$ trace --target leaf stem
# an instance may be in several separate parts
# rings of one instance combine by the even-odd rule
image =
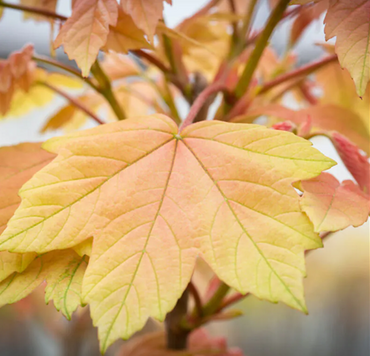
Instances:
[[[227,85],[221,82],[215,82],[203,90],[196,99],[190,109],[189,113],[187,117],[182,124],[180,128],[180,132],[181,131],[188,126],[193,123],[193,121],[206,102],[209,97],[210,96],[221,91],[227,91]]]
[[[143,50],[139,49],[140,50],[131,50],[130,52],[134,54],[136,56],[140,58],[146,59],[149,62],[155,66],[159,69],[164,73],[170,73],[170,69],[166,67],[164,63],[159,60],[159,59],[147,52]]]
[[[328,64],[337,60],[337,55],[333,54],[315,62],[301,67],[288,73],[281,75],[270,81],[264,84],[258,92],[258,94],[262,94],[279,85],[285,82],[295,78],[304,77],[310,74],[324,66]]]
[[[92,82],[90,78],[88,78],[82,77],[81,73],[72,67],[65,65],[65,64],[53,59],[43,56],[38,56],[34,55],[32,59],[37,62],[38,62],[50,65],[61,69],[73,75],[81,80],[85,82],[92,88],[96,91],[99,92],[99,88]]]
[[[66,99],[73,105],[79,109],[84,112],[99,124],[104,124],[104,122],[99,119],[91,110],[81,104],[79,101],[72,97],[68,94],[62,91],[58,88],[48,83],[44,82],[38,82],[36,83],[44,86],[55,92]]]
[[[291,0],[280,0],[278,4],[270,15],[269,19],[257,41],[254,49],[247,63],[236,87],[235,92],[236,96],[239,98],[243,96],[249,86],[253,76],[253,74],[258,64],[264,50],[268,43],[270,37],[274,29],[281,19],[290,1]]]
[[[216,311],[216,313],[218,313],[222,311],[224,309],[242,300],[251,294],[248,293],[244,295],[240,293],[235,293],[235,294],[229,297],[224,299],[224,300]]]
[[[6,8],[27,12],[44,16],[56,19],[63,21],[67,21],[67,17],[63,16],[51,11],[40,8],[27,6],[18,4],[14,4],[8,3],[4,1],[0,1],[0,6]]]
[[[208,316],[214,314],[219,308],[222,303],[224,298],[227,294],[229,292],[230,288],[228,285],[223,282],[222,281],[220,285],[214,294],[208,302],[204,305],[203,310],[203,314],[204,316]]]
[[[100,88],[98,88],[99,93],[101,93],[105,98],[110,105],[118,120],[122,120],[126,119],[126,115],[119,104],[112,90],[111,82],[108,77],[99,64],[98,60],[96,60],[91,69],[91,72],[100,85]]]

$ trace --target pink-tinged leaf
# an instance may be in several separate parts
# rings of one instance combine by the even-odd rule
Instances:
[[[33,51],[33,45],[27,45],[22,50],[11,53],[8,59],[4,60],[0,60],[0,114],[5,115],[10,108],[14,93],[17,88],[23,91],[28,91],[34,79],[34,71],[37,65],[32,61]]]
[[[289,121],[282,121],[284,122],[280,122],[273,125],[272,128],[276,130],[286,131],[291,132],[296,131],[297,127],[296,126],[293,122]]]
[[[42,144],[36,143],[27,143],[14,146],[4,147],[0,148],[0,194],[1,198],[0,203],[0,234],[4,231],[8,221],[14,213],[18,206],[21,200],[18,194],[19,190],[25,182],[29,180],[33,175],[52,160],[56,156],[40,148]],[[0,281],[4,279],[14,272],[22,272],[32,261],[37,254],[31,253],[21,254],[4,251],[0,253]]]
[[[369,143],[370,137],[369,131],[360,115],[350,109],[331,104],[310,106],[310,107],[296,111],[277,104],[273,104],[262,107],[253,109],[247,112],[247,115],[239,117],[241,121],[248,120],[254,117],[265,115],[279,119],[291,121],[297,125],[307,125],[307,120],[311,120],[307,128],[311,126],[312,132],[319,131],[332,131],[345,132],[348,137],[367,153],[370,151]]]
[[[118,12],[118,5],[116,0],[79,0],[73,8],[72,15],[65,23],[62,27],[60,32],[54,43],[55,48],[63,45],[65,51],[70,59],[74,59],[80,68],[83,76],[88,76],[91,67],[95,60],[100,50],[106,43],[109,31],[109,26],[115,26],[117,22]]]
[[[349,180],[345,181],[341,184],[335,177],[327,173],[322,173],[321,175],[313,179],[301,182],[304,193],[301,200],[301,206],[313,223],[316,232],[324,232],[341,230],[349,226],[357,227],[365,223],[368,220],[370,204],[369,199],[359,188],[356,184]]]
[[[330,0],[329,7],[325,20],[325,32],[327,40],[336,36],[336,51],[341,66],[347,68],[351,75],[355,83],[359,97],[364,95],[370,76],[370,1],[366,0]]]
[[[342,135],[334,131],[331,135],[332,141],[343,162],[346,166],[361,188],[365,193],[370,194],[370,167],[369,158],[364,154],[360,150],[357,146]]]
[[[51,162],[55,155],[43,150],[40,143],[24,143],[14,146],[4,147],[0,148],[0,194],[1,198],[0,203],[0,232],[1,234],[4,230],[8,221],[14,213],[18,206],[21,200],[18,194],[19,189],[38,171],[47,164]]]
[[[144,31],[144,32],[148,37],[151,43],[153,39],[159,20],[163,18],[163,4],[164,0],[127,0],[121,0],[121,4],[123,11],[127,14],[131,16],[137,27]],[[165,1],[170,4],[173,2],[170,0],[165,0]]]
[[[300,38],[309,25],[315,20],[318,20],[322,13],[327,10],[329,0],[323,0],[314,5],[301,9],[298,15],[295,19],[291,30],[290,39],[291,44],[294,45]]]
[[[89,238],[94,237],[91,259],[83,281],[83,301],[89,303],[94,324],[98,326],[102,352],[119,337],[127,338],[143,326],[149,316],[162,320],[173,307],[190,280],[197,255],[201,256],[224,282],[242,293],[250,292],[261,298],[275,302],[282,301],[295,308],[306,312],[301,278],[305,275],[304,250],[321,247],[321,241],[308,218],[301,210],[298,195],[292,186],[293,182],[313,178],[335,163],[313,148],[310,142],[287,132],[268,129],[261,126],[208,121],[191,125],[181,132],[171,119],[162,115],[153,115],[103,125],[96,128],[49,140],[45,145],[48,150],[58,153],[58,157],[34,176],[20,191],[22,202],[0,239],[0,249],[16,252],[43,252],[75,246]]]
[[[128,53],[129,50],[145,48],[152,48],[145,38],[144,33],[134,22],[131,17],[124,12],[120,7],[119,7],[117,24],[114,26],[110,26],[107,41],[104,47],[105,51],[111,50],[120,53]]]

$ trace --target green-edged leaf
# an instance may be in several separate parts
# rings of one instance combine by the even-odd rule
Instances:
[[[71,250],[51,252],[37,257],[28,267],[23,273],[15,273],[0,283],[0,306],[17,302],[27,296],[45,280],[49,283],[46,289],[46,301],[53,299],[57,310],[61,310],[64,315],[69,319],[78,306],[82,304],[81,299],[81,289],[82,279],[87,263],[87,257],[81,257]]]

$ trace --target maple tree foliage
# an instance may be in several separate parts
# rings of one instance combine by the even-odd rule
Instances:
[[[321,237],[350,226],[360,226],[366,222],[370,213],[369,192],[369,107],[370,101],[369,50],[370,2],[366,0],[278,0],[270,1],[271,14],[260,31],[253,28],[253,17],[260,2],[213,0],[173,29],[165,25],[163,9],[177,0],[74,0],[70,17],[56,14],[58,0],[23,0],[16,6],[0,0],[0,18],[10,8],[24,11],[26,19],[49,22],[56,34],[51,51],[60,46],[77,65],[76,69],[53,58],[38,56],[30,44],[0,61],[0,113],[4,119],[25,114],[38,107],[49,104],[57,94],[68,102],[47,118],[40,131],[64,130],[65,135],[53,138],[41,144],[28,143],[0,148],[0,305],[16,303],[45,281],[45,301],[51,301],[69,320],[76,308],[88,304],[93,322],[97,327],[102,353],[119,338],[127,339],[144,326],[149,317],[166,322],[167,348],[184,348],[189,335],[189,351],[198,354],[241,355],[240,351],[227,348],[224,340],[210,338],[199,326],[211,320],[232,318],[240,314],[223,308],[248,295],[273,302],[281,302],[307,313],[302,280],[305,275],[305,251],[322,247]],[[296,46],[311,23],[320,19],[324,12],[326,39],[336,37],[336,45],[322,45],[326,55],[315,62],[297,67]],[[122,355],[179,354],[165,348],[165,332],[135,338],[122,349]],[[316,136],[328,138],[354,179],[342,182],[326,171],[336,163],[313,147],[309,139]],[[200,297],[191,279],[199,258],[205,261],[215,274],[206,298]],[[280,58],[268,43],[274,28],[287,19],[293,19],[286,54]],[[196,303],[193,311],[182,310],[180,302],[189,292]],[[191,107],[186,118],[181,114],[179,100],[184,100]],[[179,334],[185,344],[171,346],[172,333]],[[99,126],[79,131],[90,118]],[[286,105],[287,94],[295,100],[296,110]],[[231,288],[238,293],[235,298],[225,296]],[[215,100],[219,93],[223,94],[218,104]]]

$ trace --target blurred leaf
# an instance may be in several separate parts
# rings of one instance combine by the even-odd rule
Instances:
[[[222,356],[243,356],[242,351],[236,348],[227,349],[226,339],[221,337],[214,337],[213,339],[205,329],[197,329],[189,335],[189,348],[185,351],[179,351],[169,350],[166,348],[165,333],[161,332],[151,333],[136,337],[133,338],[123,345],[118,356],[203,356],[207,355]]]
[[[163,18],[163,2],[165,1],[169,4],[172,4],[172,0],[125,0],[121,0],[121,5],[123,10],[126,14],[130,15],[137,27],[143,31],[148,37],[152,44],[158,21]]]
[[[139,75],[140,71],[138,66],[134,60],[131,57],[122,55],[113,52],[105,54],[104,60],[101,64],[103,69],[110,79],[111,81],[123,79],[127,77]]]
[[[70,59],[74,59],[80,68],[84,77],[88,76],[92,65],[96,59],[100,49],[106,44],[109,31],[109,26],[115,26],[117,22],[118,10],[118,6],[116,0],[82,0],[77,2],[72,11],[72,15],[63,25],[54,43],[55,48],[59,47],[63,45],[65,51]]]
[[[366,0],[330,0],[329,7],[325,20],[325,28],[326,40],[336,36],[336,51],[341,66],[347,68],[353,79],[359,96],[363,96],[370,78],[370,1]]]
[[[350,141],[344,136],[336,132],[332,132],[331,136],[333,143],[343,162],[346,166],[361,188],[365,193],[370,194],[370,167],[369,158],[361,152],[357,146]]]
[[[370,203],[369,199],[352,181],[348,180],[341,183],[333,176],[328,173],[323,173],[319,176],[308,181],[302,181],[301,185],[303,189],[304,193],[301,199],[301,204],[303,211],[305,211],[314,225],[316,232],[336,231],[341,230],[351,225],[355,227],[362,225],[367,221],[370,210]]]
[[[20,4],[21,4],[28,7],[35,8],[41,8],[47,10],[51,12],[55,12],[57,3],[58,0],[20,0]],[[23,15],[25,19],[33,19],[38,21],[43,20],[43,21],[48,20],[49,20],[49,18],[44,16],[35,14],[28,12],[23,12]]]
[[[136,26],[131,17],[125,13],[119,8],[118,13],[118,18],[116,26],[110,26],[106,44],[104,48],[106,50],[112,50],[119,53],[128,53],[129,50],[145,48],[153,48],[147,41],[144,36],[144,32]]]
[[[315,20],[319,19],[322,13],[327,10],[328,6],[328,0],[323,0],[312,6],[304,8],[299,12],[298,16],[294,20],[290,35],[290,41],[291,45],[295,45],[302,35],[308,26]]]

